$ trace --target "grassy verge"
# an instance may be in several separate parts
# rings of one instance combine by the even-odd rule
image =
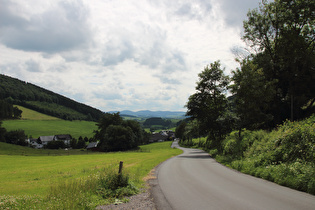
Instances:
[[[163,142],[142,146],[139,151],[110,153],[94,153],[87,155],[72,155],[71,150],[68,156],[58,156],[38,155],[35,151],[35,155],[24,156],[4,154],[4,151],[0,157],[0,209],[43,209],[93,209],[97,205],[115,202],[115,199],[122,199],[122,195],[128,195],[137,192],[137,189],[144,188],[144,183],[143,179],[150,171],[154,167],[165,160],[182,152],[181,150],[170,148],[170,142]],[[106,184],[106,178],[111,176],[110,180],[116,180],[113,174],[117,175],[118,171],[118,166],[120,161],[124,162],[123,172],[128,180],[127,185],[123,187],[119,187],[119,190],[109,187],[113,184]]]
[[[235,131],[230,133],[222,143],[222,152],[220,155],[217,150],[205,148],[219,162],[227,166],[242,172],[248,174],[261,178],[298,190],[310,193],[315,195],[315,115],[309,118],[298,122],[286,122],[273,131],[269,132],[263,130],[253,131],[243,130],[240,138],[239,133]],[[205,144],[205,139],[194,139],[183,143],[184,146],[195,147],[203,147]]]

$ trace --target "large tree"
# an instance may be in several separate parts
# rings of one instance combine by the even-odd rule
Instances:
[[[97,124],[98,128],[95,132],[94,139],[98,140],[100,141],[99,146],[100,150],[105,152],[112,151],[122,151],[135,148],[139,145],[147,142],[146,140],[147,136],[144,132],[139,123],[135,121],[127,120],[123,120],[118,111],[118,113],[113,114],[109,113],[105,113],[101,118],[99,123]]]
[[[304,108],[304,112],[311,108],[315,98],[315,70],[314,66],[315,62],[314,44],[315,36],[315,0],[277,0],[270,2],[263,0],[259,8],[252,10],[247,14],[248,18],[244,23],[244,34],[243,39],[256,53],[253,60],[257,64],[262,68],[266,82],[277,80],[276,87],[276,99],[272,102],[275,106],[273,112],[275,124],[287,118],[296,119],[303,116],[302,106]]]
[[[206,66],[202,72],[198,74],[199,78],[196,88],[196,93],[190,96],[188,101],[186,105],[187,111],[186,115],[192,118],[197,120],[200,126],[200,134],[209,133],[209,141],[211,141],[213,147],[217,147],[222,139],[223,135],[224,135],[220,119],[226,111],[227,105],[227,100],[225,95],[227,91],[227,87],[229,83],[229,77],[224,75],[224,72],[221,68],[220,62],[218,61]]]
[[[241,67],[232,72],[233,76],[232,78],[233,82],[230,87],[231,91],[234,95],[233,100],[238,119],[237,127],[240,131],[242,128],[255,129],[264,127],[268,127],[268,123],[272,121],[273,117],[270,113],[273,106],[272,102],[276,94],[275,87],[276,80],[270,81],[266,81],[266,79],[263,70],[253,63],[255,62],[248,59],[244,59],[240,64]]]

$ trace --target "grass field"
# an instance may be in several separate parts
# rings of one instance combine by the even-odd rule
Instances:
[[[26,135],[31,136],[34,138],[38,138],[40,136],[45,136],[61,134],[70,134],[73,138],[77,138],[77,140],[79,136],[85,137],[85,136],[89,138],[93,136],[93,131],[97,129],[96,123],[87,121],[76,121],[54,120],[8,120],[4,121],[2,126],[8,131],[20,129],[24,130]]]
[[[22,110],[22,120],[7,120],[3,121],[3,127],[8,131],[20,129],[24,130],[26,135],[29,137],[37,138],[40,136],[45,136],[61,134],[70,134],[74,138],[78,139],[80,136],[85,137],[85,136],[89,138],[93,136],[93,131],[97,129],[96,123],[88,121],[67,121],[46,115],[40,113],[20,106],[17,107]]]
[[[105,153],[76,150],[54,150],[34,149],[0,142],[0,209],[95,209],[95,207],[102,204],[114,202],[118,199],[122,199],[122,196],[129,195],[144,187],[144,179],[155,166],[169,158],[180,154],[181,150],[170,148],[171,142],[165,142],[157,143],[141,146],[139,150],[126,152]],[[3,121],[3,126],[8,131],[20,129],[24,130],[27,135],[36,138],[43,135],[70,134],[75,138],[81,136],[93,137],[93,130],[97,129],[95,122],[79,121],[65,121],[45,115],[20,107],[23,111],[22,120],[9,120]],[[118,168],[120,160],[124,162],[123,175],[128,178],[128,186],[112,191],[108,184],[104,185],[105,181],[109,180],[114,183],[118,174]]]
[[[155,143],[153,144],[142,146],[140,151],[108,153],[99,153],[79,154],[78,151],[71,151],[66,155],[53,156],[45,154],[39,155],[38,150],[32,149],[35,155],[29,154],[28,156],[22,155],[9,155],[15,153],[11,150],[19,150],[20,146],[12,145],[10,148],[3,146],[8,144],[0,143],[0,195],[47,195],[48,191],[52,185],[55,185],[63,181],[86,177],[94,173],[98,170],[113,164],[117,166],[117,172],[119,162],[123,160],[125,170],[128,170],[134,183],[139,185],[144,184],[142,180],[150,171],[153,168],[161,162],[173,156],[180,154],[180,150],[170,148],[170,142]]]
[[[21,106],[15,105],[15,107],[16,107],[22,111],[22,119],[27,120],[61,120],[58,118],[54,117],[37,112],[27,108]]]

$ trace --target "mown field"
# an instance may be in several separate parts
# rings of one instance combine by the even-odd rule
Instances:
[[[170,148],[171,142],[164,142],[141,146],[141,149],[137,151],[109,153],[98,153],[80,154],[79,151],[70,151],[61,155],[51,155],[45,154],[40,155],[36,149],[29,149],[35,152],[32,154],[28,151],[27,156],[23,155],[12,155],[16,150],[21,151],[22,147],[15,145],[8,145],[0,142],[0,210],[1,204],[5,203],[7,199],[13,198],[18,200],[22,198],[25,200],[23,196],[32,196],[27,198],[32,201],[32,198],[47,202],[47,196],[51,195],[52,186],[59,186],[65,183],[70,183],[74,180],[83,180],[111,167],[118,171],[119,162],[123,160],[124,166],[124,171],[127,172],[132,183],[139,188],[143,187],[144,182],[143,180],[154,167],[160,163],[173,156],[180,154],[181,150]],[[51,204],[53,209],[54,204]]]
[[[29,137],[37,138],[40,136],[45,136],[61,134],[70,134],[74,138],[78,139],[80,136],[89,138],[93,136],[93,131],[97,129],[96,123],[89,121],[69,121],[63,120],[47,115],[19,106],[17,107],[22,110],[22,120],[7,120],[3,121],[3,127],[8,131],[20,129],[24,130],[26,135]]]

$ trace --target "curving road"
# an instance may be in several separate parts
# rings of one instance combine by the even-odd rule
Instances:
[[[302,210],[315,209],[315,196],[283,187],[273,183],[234,171],[218,163],[202,150],[183,148],[179,147],[184,153],[171,159],[158,166],[156,170],[157,180],[152,192],[154,198],[158,209],[192,210],[196,209],[223,210],[238,209],[269,210],[276,209],[291,210],[289,209]],[[172,145],[178,147],[177,142]]]

